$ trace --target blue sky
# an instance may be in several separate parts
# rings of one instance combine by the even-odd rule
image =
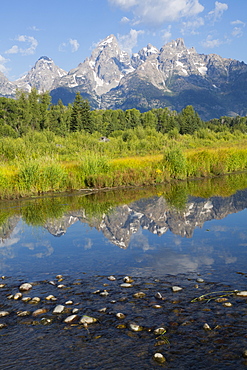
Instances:
[[[247,63],[247,0],[237,0],[216,1],[208,0],[69,0],[44,0],[40,1],[28,0],[11,0],[2,2],[1,7],[0,38],[0,69],[11,81],[19,78],[29,70],[41,56],[47,56],[53,59],[55,64],[67,71],[75,67],[87,57],[91,55],[93,49],[99,41],[112,34],[117,37],[122,48],[130,53],[138,51],[149,43],[160,48],[167,42],[180,37],[184,39],[187,47],[194,46],[198,53],[208,54],[213,53],[218,54],[223,57],[236,59]]]

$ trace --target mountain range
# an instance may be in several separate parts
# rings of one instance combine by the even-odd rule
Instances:
[[[188,105],[193,105],[194,109],[198,112],[202,119],[206,120],[226,115],[231,116],[239,115],[244,117],[247,113],[247,64],[233,59],[223,58],[216,54],[198,54],[194,48],[187,48],[182,38],[166,43],[160,50],[150,44],[131,56],[121,49],[114,35],[110,35],[98,44],[89,58],[87,58],[75,68],[67,72],[55,65],[53,60],[45,56],[40,58],[29,72],[18,80],[11,82],[0,71],[0,96],[15,98],[16,88],[29,91],[34,87],[40,92],[49,91],[52,97],[52,102],[56,103],[60,99],[66,104],[73,102],[76,92],[80,92],[83,97],[89,100],[92,109],[127,109],[136,108],[142,112],[155,108],[168,108],[179,111]]]

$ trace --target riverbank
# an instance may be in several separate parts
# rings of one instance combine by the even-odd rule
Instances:
[[[210,177],[247,170],[247,144],[244,133],[238,137],[230,134],[226,137],[230,140],[223,140],[224,134],[216,140],[214,135],[212,140],[199,139],[196,135],[180,135],[175,139],[169,139],[167,135],[161,135],[156,132],[149,132],[150,135],[132,142],[126,142],[119,138],[111,138],[110,142],[99,142],[95,137],[80,133],[72,134],[68,139],[57,137],[51,133],[40,133],[34,132],[32,138],[30,134],[25,137],[16,139],[10,138],[2,138],[0,144],[1,161],[0,166],[0,199],[18,198],[44,194],[48,192],[56,193],[73,191],[83,189],[98,189],[148,185],[168,183],[173,180],[181,180],[197,178]],[[147,145],[147,139],[153,144]]]

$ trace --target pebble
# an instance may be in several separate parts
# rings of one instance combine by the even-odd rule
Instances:
[[[173,292],[177,292],[182,290],[182,288],[178,286],[173,286],[172,289]]]
[[[132,286],[132,284],[128,283],[123,283],[119,285],[122,287],[127,288],[133,287]]]
[[[4,317],[10,314],[8,311],[0,311],[0,317]]]
[[[164,335],[162,334],[166,333],[166,329],[163,327],[161,327],[154,330],[154,332],[155,335]]]
[[[31,299],[31,297],[23,297],[22,300],[24,302],[29,302]]]
[[[32,284],[28,283],[23,283],[19,288],[20,291],[30,291],[28,290],[32,289]]]
[[[161,293],[159,292],[158,291],[155,295],[155,298],[162,300],[164,299]]]
[[[129,329],[131,329],[133,331],[138,332],[143,330],[143,327],[137,324],[133,323],[129,323],[128,325]]]
[[[204,279],[200,278],[197,278],[196,281],[198,283],[204,283],[205,282]]]
[[[45,299],[49,301],[52,300],[52,301],[57,300],[54,296],[55,295],[48,295]]]
[[[0,284],[0,288],[4,288],[6,284]]]
[[[117,279],[112,275],[107,278],[109,281],[115,281]]]
[[[34,297],[30,300],[29,301],[30,304],[35,304],[39,303],[41,299],[38,297]]]
[[[60,284],[56,287],[60,289],[67,287],[63,284]]]
[[[50,284],[54,286],[57,284],[53,281],[49,281],[49,285]]]
[[[41,322],[42,325],[48,325],[53,321],[51,319],[47,318],[43,318],[45,317],[41,318],[40,322]]]
[[[62,305],[58,305],[54,308],[53,313],[54,314],[60,314],[64,311],[65,307]]]
[[[14,300],[18,300],[18,299],[22,298],[22,293],[18,292],[20,293],[16,293],[13,297]]]
[[[17,314],[18,317],[23,317],[28,316],[32,313],[29,311],[18,311]]]
[[[66,300],[65,305],[72,305],[73,303],[73,301],[71,300],[67,301]]]
[[[203,325],[203,329],[206,330],[212,330],[210,326],[206,323]]]
[[[247,350],[244,350],[242,354],[243,359],[244,358],[247,358]]]
[[[78,315],[74,314],[72,315],[71,315],[66,318],[65,318],[64,322],[66,323],[70,323],[69,324],[74,322],[78,319]]]
[[[37,316],[45,313],[48,312],[48,309],[44,308],[40,308],[42,309],[38,309],[34,311],[32,315],[35,316]]]
[[[138,292],[132,295],[134,296],[132,297],[137,298],[143,298],[147,295],[143,292]]]
[[[98,312],[103,313],[104,313],[108,310],[107,309],[106,307],[103,308],[98,310]]]
[[[4,323],[0,323],[0,329],[2,329],[8,326]]]
[[[247,297],[247,291],[239,291],[241,292],[237,292],[236,295],[242,297]]]
[[[215,302],[220,303],[225,302],[229,299],[222,297],[215,299]]]
[[[231,307],[232,305],[233,304],[229,302],[225,302],[224,301],[223,306],[227,307]]]
[[[80,310],[76,308],[75,307],[72,311],[73,314],[77,314],[79,311]]]
[[[126,316],[122,313],[118,313],[117,312],[116,317],[120,319],[124,319]]]
[[[62,279],[63,277],[63,275],[57,275],[56,278],[58,279]]]
[[[102,292],[100,292],[100,296],[108,296],[109,294],[109,292],[105,290]]]
[[[166,363],[166,361],[165,357],[160,353],[158,352],[154,354],[153,357],[154,361],[155,361],[160,364],[163,364],[165,361]]]
[[[123,279],[124,282],[127,283],[132,283],[134,281],[131,277],[127,276],[126,275]]]
[[[156,309],[159,309],[163,307],[160,305],[156,305],[158,304],[151,306]]]
[[[91,324],[97,321],[97,320],[96,318],[85,315],[84,314],[80,320],[80,324]]]

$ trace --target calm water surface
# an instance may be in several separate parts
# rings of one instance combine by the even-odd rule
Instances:
[[[202,303],[190,303],[193,298],[216,291],[246,290],[247,242],[247,185],[247,175],[238,175],[217,180],[212,180],[163,187],[122,190],[86,195],[79,194],[0,203],[0,275],[7,277],[1,281],[6,285],[0,289],[1,310],[10,312],[9,316],[0,318],[7,326],[0,330],[2,369],[42,368],[51,369],[136,369],[151,369],[163,366],[176,369],[221,368],[247,368],[242,353],[247,347],[246,326],[247,308],[245,299],[230,295],[226,297],[233,307],[226,307],[214,300]],[[41,302],[36,308],[19,300],[8,299],[7,295],[16,293],[21,282],[33,282],[34,286],[29,295],[41,297]],[[76,322],[73,326],[65,325],[63,321],[77,306],[81,315],[86,314],[97,318],[98,322],[87,330]],[[63,304],[71,298],[73,305],[62,315],[54,317],[52,311],[57,304]],[[154,352],[161,352],[167,359],[166,365],[156,364],[152,358]],[[152,331],[162,325],[166,328],[167,337],[157,338]],[[134,279],[132,288],[122,288],[123,278],[126,274]],[[144,328],[139,332],[130,331],[129,324],[133,320]],[[45,307],[47,312],[35,318],[32,314],[36,309]],[[141,290],[146,294],[144,299],[134,299],[133,294]],[[44,297],[53,293],[58,302],[47,302]],[[58,274],[63,275],[64,288],[58,289]],[[116,312],[123,312],[127,317],[121,322],[116,317]],[[173,293],[171,289],[176,284],[184,289],[178,293]],[[20,318],[16,312],[31,311],[29,316]],[[205,321],[214,329],[207,332],[203,328]],[[107,290],[109,297],[93,293]],[[155,296],[160,291],[165,299],[159,301]],[[113,274],[117,281],[111,282],[106,278]],[[51,320],[51,325],[42,325],[45,319]],[[198,276],[203,279],[204,283],[197,283]],[[105,314],[98,311],[106,307]],[[155,308],[156,303],[162,307]]]

